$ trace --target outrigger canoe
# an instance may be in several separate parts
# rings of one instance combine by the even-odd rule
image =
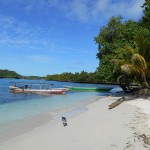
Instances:
[[[112,89],[114,88],[112,87],[76,87],[70,86],[66,86],[64,87],[70,89],[68,90],[82,91],[97,91],[104,92],[108,92]]]
[[[33,83],[25,83],[17,82],[19,83],[13,82],[12,84],[14,85],[10,86],[9,87],[9,88],[11,92],[20,93],[28,93],[43,94],[64,94],[70,89],[66,88],[52,88],[52,85],[54,84],[49,84],[50,86],[50,88],[44,88],[46,84],[41,83],[39,84],[35,83],[37,84]],[[32,88],[31,89],[32,85],[40,85],[40,88]],[[15,84],[24,84],[24,86],[18,86]]]

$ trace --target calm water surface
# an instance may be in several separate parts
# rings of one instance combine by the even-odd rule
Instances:
[[[16,93],[12,93],[10,92],[8,87],[10,84],[10,82],[23,82],[40,83],[40,80],[35,80],[15,79],[0,79],[0,130],[1,130],[5,127],[9,126],[9,125],[28,118],[31,117],[35,116],[41,113],[52,112],[59,110],[73,107],[80,106],[80,104],[87,103],[93,100],[94,100],[95,97],[105,95],[109,93],[93,92],[74,92],[70,91],[68,92],[64,95],[42,95],[34,94]],[[55,84],[54,85],[54,87],[74,86],[97,87],[104,86],[104,85],[90,84],[83,84],[64,82],[49,81],[45,81],[43,82]],[[106,86],[110,86],[108,85],[106,85]]]

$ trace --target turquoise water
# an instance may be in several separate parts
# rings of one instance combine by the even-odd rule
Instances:
[[[70,108],[74,107],[79,106],[84,103],[87,103],[93,100],[94,100],[94,98],[98,96],[107,94],[108,93],[92,92],[74,92],[70,91],[68,92],[64,95],[49,95],[49,96],[34,94],[14,93],[9,92],[9,91],[8,87],[10,82],[14,81],[19,82],[24,82],[22,81],[29,82],[36,82],[40,83],[40,81],[38,80],[28,80],[4,79],[0,79],[0,130],[2,130],[8,126],[25,119],[36,116],[36,115],[48,112],[55,112],[66,109],[66,108]],[[75,86],[89,86],[91,87],[100,86],[102,85],[86,84],[81,84],[65,82],[47,81],[44,82],[52,83],[56,86],[53,87]]]

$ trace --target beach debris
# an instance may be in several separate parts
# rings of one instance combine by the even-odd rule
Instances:
[[[124,96],[121,98],[120,98],[115,102],[110,105],[109,104],[109,109],[112,109],[120,104],[124,101],[126,100]]]
[[[139,134],[138,139],[142,138],[145,144],[146,144],[150,145],[150,136],[148,136],[144,134],[141,135],[140,136]]]
[[[63,126],[67,126],[67,122],[66,117],[62,117],[62,120]]]

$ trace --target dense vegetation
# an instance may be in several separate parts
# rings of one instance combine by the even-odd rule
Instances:
[[[96,71],[97,76],[99,77],[101,81],[108,82],[115,82],[122,77],[126,77],[125,83],[129,79],[133,82],[139,83],[141,85],[145,87],[149,87],[150,73],[150,0],[145,0],[145,1],[142,7],[143,7],[143,15],[141,19],[137,22],[136,22],[132,20],[123,21],[123,19],[121,16],[117,17],[111,17],[107,25],[101,28],[99,33],[97,37],[95,37],[95,40],[98,45],[98,50],[97,57],[100,61],[99,65]]]
[[[22,76],[14,71],[5,70],[1,70],[0,68],[0,78],[14,78],[18,79],[22,78]]]
[[[88,73],[84,71],[79,72],[81,73],[76,72],[78,73],[65,73],[52,75],[48,75],[46,76],[46,80],[50,80],[63,81],[75,82],[82,83],[99,83],[100,81],[98,77],[97,78],[96,73]]]
[[[33,76],[25,76],[22,78],[32,80],[36,80],[45,79],[45,77]]]
[[[2,70],[0,68],[0,78],[9,78],[22,79],[32,79],[30,80],[35,79],[33,80],[38,79],[43,79],[46,77],[32,76],[23,76],[19,74],[14,71],[6,70],[8,69]]]

